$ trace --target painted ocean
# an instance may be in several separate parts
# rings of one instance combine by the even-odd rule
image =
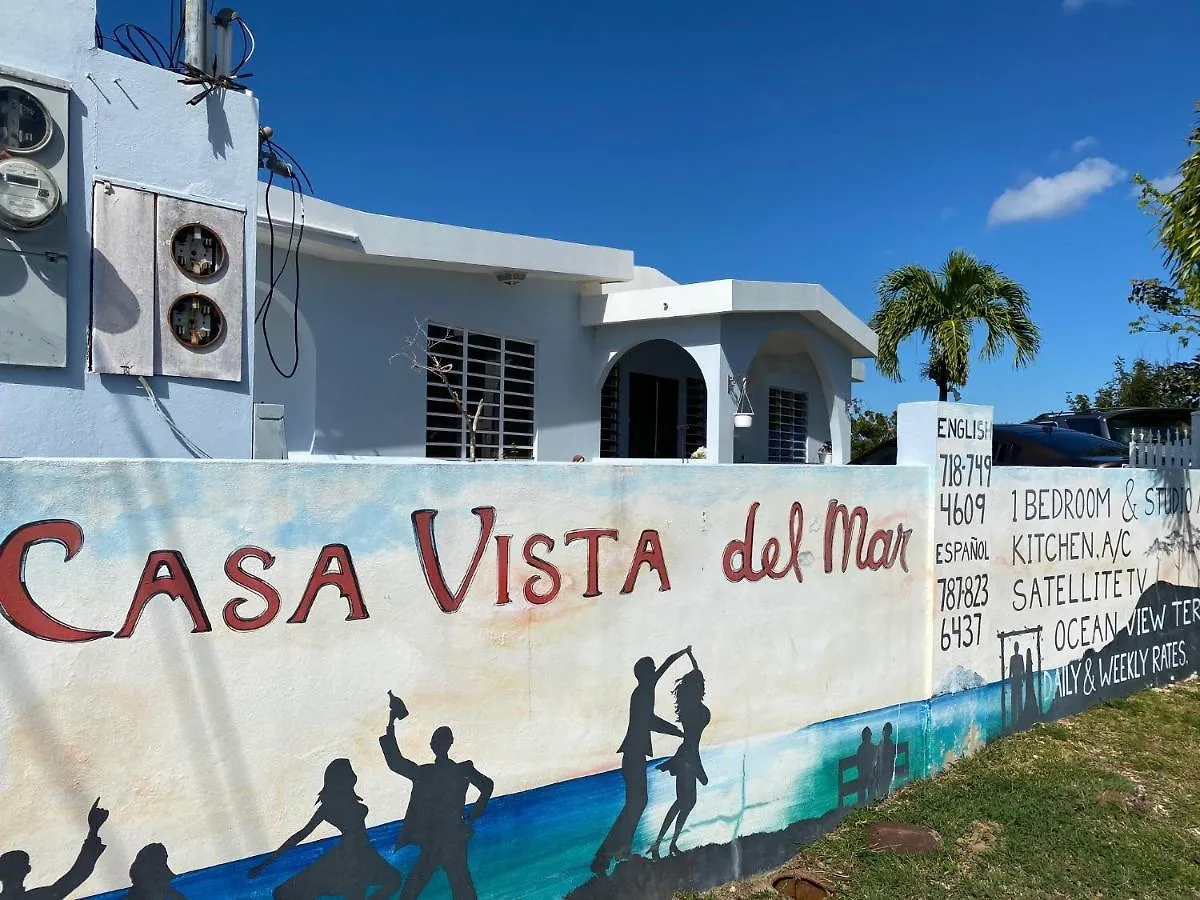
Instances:
[[[820,817],[839,807],[839,763],[859,751],[863,728],[870,728],[876,744],[886,723],[892,723],[895,743],[907,745],[907,775],[897,778],[894,786],[939,771],[947,760],[965,753],[1000,734],[1000,685],[994,683],[966,691],[813,724],[788,733],[703,750],[703,760],[710,782],[699,790],[699,799],[678,844],[683,851],[709,844],[726,844],[743,835],[779,831],[798,821]],[[479,896],[492,900],[558,900],[591,878],[590,861],[623,804],[623,784],[619,769],[492,799],[470,842],[470,867]],[[173,885],[190,900],[213,898],[271,898],[274,887],[304,869],[340,839],[336,837],[300,845],[277,860],[260,878],[251,881],[246,874],[261,857],[239,860],[179,875]],[[674,797],[674,779],[658,771],[649,763],[649,803],[634,844],[635,852],[646,854]],[[401,822],[394,822],[370,829],[371,842],[405,876],[415,863],[416,847],[392,851]],[[421,896],[433,900],[450,900],[445,874],[439,871]],[[1053,675],[1044,675],[1047,705],[1054,692]],[[102,900],[124,897],[124,890],[94,896]]]

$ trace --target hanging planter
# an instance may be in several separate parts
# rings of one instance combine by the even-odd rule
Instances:
[[[737,405],[734,415],[734,427],[739,429],[752,427],[754,416],[754,412],[749,397],[748,390],[749,376],[737,376],[729,375],[729,393],[737,397]]]

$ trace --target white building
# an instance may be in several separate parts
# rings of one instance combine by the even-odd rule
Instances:
[[[265,327],[259,323],[254,395],[257,401],[282,406],[287,455],[466,457],[475,432],[477,456],[571,461],[575,456],[679,459],[705,447],[707,459],[720,462],[816,462],[831,443],[832,459],[845,461],[849,431],[846,407],[861,359],[874,356],[876,336],[820,285],[722,281],[680,285],[656,270],[635,265],[633,252],[379,216],[316,201],[307,201],[300,249],[300,322],[292,320],[294,273],[289,268],[280,279],[272,276],[269,250],[273,238],[276,277],[290,241],[294,248],[299,228],[291,227],[291,202],[274,194],[270,220],[259,199],[258,302],[272,294]],[[755,414],[749,428],[734,428],[738,389],[749,375],[749,403]],[[412,367],[442,361],[463,402],[456,405],[439,375]],[[293,330],[298,323],[299,365],[295,363]]]
[[[820,285],[723,281],[683,285],[635,262],[633,252],[374,215],[308,199],[298,255],[280,272],[285,252],[301,238],[287,192],[274,189],[271,217],[257,175],[260,163],[258,102],[251,94],[223,89],[192,105],[200,87],[181,84],[179,75],[96,47],[94,3],[77,0],[12,0],[26,28],[0,31],[0,102],[39,103],[50,121],[47,144],[17,154],[16,180],[37,172],[62,199],[36,229],[14,228],[1,217],[0,282],[0,456],[211,457],[466,457],[475,443],[477,456],[546,460],[703,457],[713,462],[845,462],[850,442],[846,403],[877,343],[871,331]],[[735,429],[735,413],[753,409],[752,425]],[[295,264],[300,270],[299,317],[293,316]],[[430,366],[439,366],[462,401],[456,407],[451,391]]]

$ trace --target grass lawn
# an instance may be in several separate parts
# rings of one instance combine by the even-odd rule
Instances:
[[[1101,704],[1073,718],[1038,726],[1028,732],[994,742],[969,759],[961,760],[936,778],[911,785],[879,805],[856,812],[831,833],[805,849],[780,872],[806,868],[836,887],[836,898],[903,900],[910,898],[1038,898],[1103,898],[1107,900],[1200,898],[1200,683],[1195,680]],[[932,827],[944,840],[941,851],[918,857],[870,851],[865,841],[868,826],[884,819]],[[680,895],[694,900],[737,900],[777,898],[768,877],[723,887],[702,895]]]

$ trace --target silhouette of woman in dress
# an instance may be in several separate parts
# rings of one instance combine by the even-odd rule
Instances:
[[[689,647],[687,652],[693,668],[678,680],[674,689],[676,716],[683,731],[683,738],[674,756],[656,768],[674,776],[676,781],[676,799],[668,811],[651,851],[653,857],[658,858],[660,844],[674,820],[675,827],[669,847],[669,855],[675,856],[680,852],[677,843],[686,821],[697,801],[697,783],[707,785],[708,778],[703,766],[699,750],[702,733],[711,721],[711,713],[704,704],[705,680]]]
[[[273,895],[276,900],[310,900],[329,895],[341,896],[348,900],[362,900],[372,885],[381,889],[371,896],[383,900],[395,894],[403,884],[401,874],[386,862],[369,841],[365,823],[368,809],[355,792],[357,778],[347,758],[331,761],[325,772],[323,789],[318,794],[317,809],[309,822],[266,859],[249,871],[249,878],[257,878],[267,866],[302,842],[324,821],[342,833],[341,840],[304,870],[275,889]]]

